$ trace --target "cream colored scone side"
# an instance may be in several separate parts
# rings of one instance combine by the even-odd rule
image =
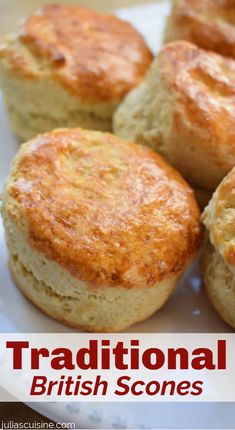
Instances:
[[[215,309],[223,319],[227,323],[235,329],[235,273],[233,273],[231,269],[224,261],[220,253],[213,247],[208,238],[205,242],[201,259],[201,265],[202,275],[208,296]]]
[[[10,258],[10,267],[16,283],[28,299],[32,302],[49,316],[72,327],[79,328],[89,331],[100,332],[115,332],[122,331],[133,324],[146,319],[163,306],[174,288],[178,279],[171,279],[159,284],[154,287],[134,290],[129,290],[122,288],[115,288],[110,287],[98,289],[95,294],[92,290],[82,288],[76,298],[67,295],[67,285],[64,285],[64,295],[57,294],[56,289],[52,289],[43,282],[36,279],[33,274],[26,269],[15,256]],[[79,291],[80,284],[77,280],[77,290]]]
[[[136,322],[146,319],[157,310],[163,306],[175,287],[178,278],[169,279],[151,288],[145,287],[131,290],[113,287],[98,288],[90,287],[72,276],[56,263],[47,259],[44,255],[30,248],[22,232],[8,218],[4,217],[6,236],[10,257],[11,270],[18,286],[31,301],[50,316],[73,327],[80,327],[90,331],[116,331],[123,330]]]
[[[233,262],[231,258],[231,253],[233,256],[234,241],[235,243],[234,230],[235,204],[233,176],[235,171],[235,167],[223,180],[217,188],[212,197],[209,203],[205,209],[202,216],[202,221],[209,233],[209,240],[219,253],[232,272],[235,274],[235,270]]]
[[[218,186],[218,187],[213,194],[211,198],[202,215],[202,221],[205,226],[207,230],[207,233],[209,237],[209,240],[213,246],[217,248],[218,243],[216,242],[216,238],[214,232],[214,225],[216,218],[216,207],[218,198],[218,194],[220,186]],[[218,252],[222,251],[221,252],[221,256],[223,251],[223,250],[218,249]]]
[[[82,328],[89,331],[121,331],[133,324],[147,318],[163,306],[176,286],[179,275],[153,286],[133,289],[127,289],[120,287],[106,287],[98,288],[92,287],[72,276],[57,263],[48,259],[41,253],[30,247],[25,235],[24,226],[18,227],[8,215],[6,208],[7,200],[7,184],[6,186],[3,198],[2,212],[4,223],[6,238],[10,256],[10,264],[13,275],[18,286],[31,301],[47,314],[57,320],[74,327]]]
[[[113,118],[113,129],[115,134],[122,138],[134,141],[148,146],[169,158],[170,156],[167,145],[169,143],[172,126],[172,113],[170,108],[175,102],[175,95],[173,91],[166,91],[167,83],[164,82],[164,77],[158,67],[158,58],[152,64],[145,80],[142,84],[132,91],[127,95],[114,113]]]
[[[153,62],[143,84],[130,92],[114,113],[113,118],[113,129],[115,134],[122,138],[132,140],[150,147],[165,157],[170,164],[177,169],[194,188],[202,187],[212,192],[233,166],[234,162],[233,158],[229,156],[224,145],[217,145],[215,151],[215,145],[208,145],[209,140],[215,141],[217,135],[211,136],[212,131],[191,121],[187,112],[187,106],[182,98],[181,92],[172,82],[172,72],[165,61],[160,59],[161,53]]]
[[[232,198],[224,193],[223,190],[233,173],[234,169],[226,176],[213,194],[209,203],[202,214],[202,221],[206,228],[206,231],[201,260],[201,265],[202,275],[208,296],[216,310],[223,319],[235,329],[235,268],[226,260],[226,249],[234,240],[234,234],[229,235],[226,226],[233,225],[233,211],[234,213]]]
[[[119,100],[111,103],[107,102],[91,104],[87,104],[76,96],[67,91],[60,85],[42,73],[41,78],[27,79],[16,77],[10,72],[6,70],[1,70],[1,83],[5,101],[9,115],[10,121],[15,134],[22,140],[28,140],[36,135],[56,128],[63,127],[73,128],[79,126],[88,129],[92,129],[104,131],[111,131],[112,127],[112,114],[119,102]]]

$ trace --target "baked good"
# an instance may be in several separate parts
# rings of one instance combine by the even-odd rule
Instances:
[[[124,141],[111,134],[80,129],[58,129],[35,138],[22,146],[12,165],[3,195],[3,217],[10,257],[10,266],[17,285],[29,299],[50,316],[69,325],[92,331],[120,331],[138,321],[144,320],[163,305],[173,290],[181,273],[192,260],[200,244],[200,215],[192,191],[178,173],[159,156],[149,149],[131,142]]]
[[[225,56],[235,57],[235,2],[231,0],[173,0],[172,5],[172,10],[167,22],[165,33],[165,42],[177,40],[186,40],[195,44],[207,50],[215,51]]]
[[[114,132],[120,136],[149,146],[163,155],[190,183],[193,187],[210,196],[222,179],[231,169],[235,164],[235,61],[201,49],[188,42],[178,41],[166,45],[153,62],[144,82],[127,96],[118,108],[114,115]]]
[[[18,137],[23,141],[33,137],[37,134],[59,127],[75,127],[79,126],[90,129],[105,130],[111,130],[112,122],[112,113],[125,95],[143,79],[152,59],[152,55],[142,37],[130,24],[110,15],[101,14],[79,6],[71,6],[59,4],[45,6],[25,21],[16,35],[9,36],[0,49],[0,75],[5,99],[13,129]]]
[[[214,307],[223,319],[235,329],[235,168],[230,172],[218,187],[204,213],[202,219],[207,231],[206,238],[203,250],[202,261],[202,274],[207,293]]]

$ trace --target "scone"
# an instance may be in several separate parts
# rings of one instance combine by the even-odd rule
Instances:
[[[198,193],[199,197],[206,201],[219,183],[235,164],[235,61],[201,49],[188,42],[180,41],[167,44],[153,62],[143,83],[129,94],[118,108],[114,115],[114,133],[120,136],[149,146],[163,155],[192,185]]]
[[[37,134],[59,127],[75,127],[79,126],[90,129],[105,130],[111,130],[112,124],[112,113],[125,95],[143,79],[152,59],[152,55],[141,35],[129,24],[113,16],[100,14],[82,7],[63,5],[46,5],[26,20],[16,35],[10,36],[6,39],[6,43],[0,47],[0,76],[5,99],[13,129],[18,137],[23,141],[33,137]]]
[[[14,161],[4,190],[2,210],[10,259],[10,266],[17,285],[29,299],[50,316],[69,325],[92,331],[118,331],[147,318],[163,305],[173,290],[181,273],[192,260],[200,244],[200,218],[198,209],[191,190],[178,173],[159,156],[149,149],[133,143],[124,141],[110,134],[79,129],[59,129],[37,137],[23,145]]]
[[[215,192],[209,204],[205,210],[202,219],[207,231],[207,236],[204,246],[202,258],[202,274],[204,282],[209,298],[217,311],[223,319],[235,329],[235,167],[224,179]]]
[[[165,42],[177,40],[186,40],[196,44],[205,49],[215,51],[223,55],[228,56],[235,57],[235,4],[234,0],[172,0],[172,10],[167,22],[165,33]]]

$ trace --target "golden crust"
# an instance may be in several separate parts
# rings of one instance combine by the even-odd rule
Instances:
[[[166,31],[166,36],[165,38],[167,42],[174,40],[184,39],[194,43],[203,48],[206,49],[215,51],[223,55],[235,57],[235,3],[231,0],[174,0],[171,15],[170,15]]]
[[[114,115],[113,128],[115,133],[122,137],[150,146],[160,153],[196,188],[200,187],[213,191],[235,164],[235,61],[215,53],[206,51],[186,41],[177,41],[165,45],[152,64],[143,84],[129,94],[118,108]]]
[[[235,61],[211,52],[211,53],[198,48],[194,45],[187,42],[181,41],[167,44],[159,56],[162,76],[167,80],[169,91],[176,95],[176,101],[173,110],[173,124],[174,134],[173,139],[180,139],[182,155],[185,144],[193,148],[191,160],[187,159],[187,163],[192,163],[192,168],[199,156],[207,188],[214,189],[222,178],[231,170],[235,162]],[[174,152],[175,157],[181,158],[181,153]],[[208,174],[205,168],[208,162]],[[203,181],[198,178],[198,184]],[[175,152],[178,146],[175,143]],[[197,172],[199,178],[201,173]]]
[[[226,176],[217,189],[203,214],[202,219],[210,234],[210,240],[213,245],[219,252],[222,256],[225,262],[231,266],[235,266],[235,168],[233,168],[231,172]]]
[[[37,137],[23,146],[14,162],[6,188],[4,207],[5,212],[25,233],[31,246],[58,263],[79,279],[87,282],[92,286],[122,286],[126,288],[152,286],[157,282],[179,274],[190,261],[200,246],[201,237],[199,213],[192,191],[177,172],[172,168],[158,155],[151,150],[131,142],[126,142],[110,134],[77,129],[60,129]]]
[[[38,78],[42,75],[46,74],[62,84],[72,93],[87,101],[100,101],[119,100],[142,80],[152,60],[152,55],[140,34],[129,24],[113,16],[100,14],[82,7],[55,4],[45,6],[37,13],[26,20],[17,37],[3,46],[0,51],[0,58],[15,75],[29,79]]]

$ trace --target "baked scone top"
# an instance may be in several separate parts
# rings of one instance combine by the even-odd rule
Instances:
[[[141,35],[129,24],[111,15],[100,14],[84,7],[55,4],[45,6],[25,21],[16,37],[11,38],[0,48],[0,57],[2,64],[17,76],[22,76],[29,79],[47,75],[64,85],[70,92],[77,95],[88,102],[116,100],[121,98],[142,80],[152,60],[152,55]]]
[[[218,107],[221,113],[222,110],[230,112],[232,107],[233,114],[235,111],[235,61],[231,59],[212,52],[209,52],[199,48],[194,44],[184,41],[168,43],[159,54],[160,64],[166,75],[166,79],[172,84],[172,89],[181,91],[183,96],[187,97],[188,101],[198,105],[205,114],[208,107],[213,108],[208,111],[208,117],[216,113]]]
[[[177,140],[179,135],[185,143],[185,147],[196,139],[197,143],[191,156],[187,161],[190,171],[190,162],[193,168],[195,157],[201,157],[202,166],[206,163],[206,159],[213,160],[214,166],[210,167],[206,175],[204,167],[202,171],[206,178],[208,189],[217,186],[219,180],[225,176],[234,165],[235,155],[235,61],[215,53],[203,50],[188,42],[178,41],[166,45],[159,55],[158,65],[163,82],[167,82],[167,87],[174,98],[172,104],[169,108],[172,115],[172,129],[175,134],[171,137]]]
[[[173,0],[173,7],[166,34],[166,39],[167,41],[179,39],[185,39],[197,44],[205,49],[214,50],[224,55],[235,56],[235,2],[231,0]]]
[[[73,275],[96,286],[119,285],[127,288],[147,285],[152,286],[158,281],[177,275],[190,260],[200,246],[200,216],[192,191],[177,172],[172,168],[158,155],[151,150],[131,142],[124,141],[110,134],[79,129],[59,129],[37,137],[22,146],[15,160],[6,186],[5,205],[6,214],[23,230],[31,246],[66,268]]]
[[[203,214],[203,221],[209,232],[211,242],[220,253],[226,263],[232,266],[235,266],[235,169],[234,167],[224,179],[218,187],[206,209]]]

